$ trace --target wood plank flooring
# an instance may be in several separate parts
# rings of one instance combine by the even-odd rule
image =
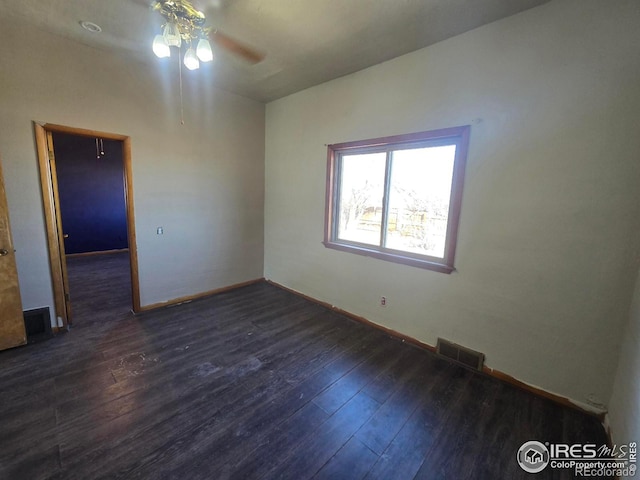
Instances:
[[[606,443],[604,431],[594,418],[558,405],[481,374],[457,366],[264,282],[187,304],[159,310],[135,317],[130,312],[127,254],[74,258],[69,263],[75,322],[70,332],[39,343],[0,353],[0,478],[5,479],[311,479],[531,479],[516,463],[516,451],[526,441]],[[574,479],[570,470],[545,470],[534,478]]]

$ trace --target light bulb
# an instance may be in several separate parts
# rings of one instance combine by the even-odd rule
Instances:
[[[209,62],[213,60],[213,53],[209,41],[203,38],[198,41],[196,53],[200,61],[205,62]]]
[[[193,47],[189,47],[184,56],[184,64],[186,68],[190,70],[194,70],[199,68],[199,61],[195,51],[194,51]]]
[[[179,29],[177,24],[168,22],[165,26],[163,34],[165,42],[168,46],[172,46],[181,47],[181,37]]]
[[[160,58],[170,57],[170,49],[165,40],[163,35],[159,34],[154,37],[152,47],[153,51],[156,56]]]

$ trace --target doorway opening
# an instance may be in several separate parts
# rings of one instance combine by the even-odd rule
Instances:
[[[51,269],[54,292],[56,323],[59,328],[64,328],[73,323],[72,300],[81,299],[83,307],[100,308],[101,304],[91,305],[91,300],[97,298],[96,292],[101,292],[100,297],[115,302],[125,302],[135,314],[140,311],[137,255],[134,216],[130,137],[122,135],[50,124],[34,124],[38,154]]]

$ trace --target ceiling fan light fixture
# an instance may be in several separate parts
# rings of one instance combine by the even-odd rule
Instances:
[[[152,9],[163,17],[162,33],[154,37],[152,44],[152,48],[155,55],[160,58],[171,57],[171,47],[178,47],[178,59],[180,103],[181,109],[181,124],[184,124],[184,118],[182,77],[183,71],[182,66],[190,70],[200,69],[200,62],[206,63],[214,60],[214,53],[210,41],[223,48],[243,58],[252,64],[262,61],[264,55],[256,52],[206,25],[206,18],[204,13],[194,8],[190,0],[153,0]],[[187,49],[181,60],[182,51],[181,46],[183,41]]]
[[[182,42],[180,31],[177,24],[172,22],[167,22],[164,28],[163,35],[165,41],[168,47],[173,46],[180,47]]]
[[[189,47],[184,56],[184,64],[187,69],[191,70],[195,70],[199,68],[199,61],[196,52],[193,47]]]
[[[210,44],[207,39],[202,38],[198,42],[196,52],[198,59],[202,62],[211,62],[214,58],[212,49]]]
[[[155,55],[159,58],[163,58],[170,57],[170,47],[166,42],[164,36],[159,34],[154,37],[152,48]]]

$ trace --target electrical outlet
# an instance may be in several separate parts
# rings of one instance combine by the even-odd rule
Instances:
[[[387,303],[387,298],[385,296],[381,296],[380,299],[380,306],[382,307],[386,307]]]
[[[163,235],[164,231],[163,233],[163,227],[158,227],[157,230],[157,235]]]

